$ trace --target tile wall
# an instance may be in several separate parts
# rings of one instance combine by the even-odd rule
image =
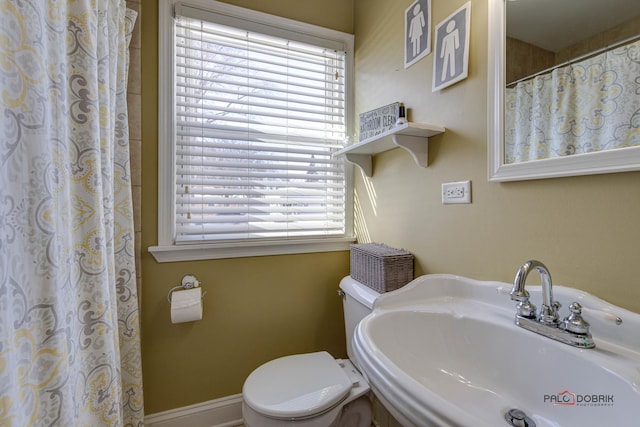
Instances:
[[[140,263],[141,245],[141,198],[142,190],[142,137],[141,102],[142,98],[141,87],[141,63],[140,59],[141,47],[140,26],[142,10],[140,0],[127,0],[127,7],[134,10],[138,13],[129,48],[130,52],[130,58],[127,93],[129,122],[130,164],[132,184],[132,192],[134,215],[136,268],[136,281],[138,288],[139,308],[141,305],[141,298],[142,294],[140,289],[142,272]]]

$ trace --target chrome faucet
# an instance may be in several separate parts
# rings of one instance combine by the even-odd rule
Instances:
[[[518,302],[515,322],[518,326],[572,346],[583,348],[593,348],[595,345],[589,331],[589,323],[584,320],[581,315],[582,307],[576,301],[569,306],[571,314],[560,322],[558,311],[561,305],[553,299],[553,293],[551,276],[545,265],[535,260],[531,260],[524,263],[518,270],[515,277],[514,285],[510,294],[511,299]],[[540,274],[542,289],[542,306],[539,314],[536,318],[536,306],[529,301],[530,295],[525,288],[526,279],[531,270],[535,270]]]
[[[543,301],[538,321],[551,326],[558,324],[558,310],[560,307],[560,303],[553,300],[552,283],[550,274],[545,265],[540,262],[535,260],[531,260],[523,264],[517,272],[514,282],[514,286],[510,295],[512,300],[520,301],[525,303],[528,302],[529,294],[525,289],[525,280],[533,268],[539,273],[541,280]],[[533,308],[533,313],[535,313],[535,306],[531,305]]]

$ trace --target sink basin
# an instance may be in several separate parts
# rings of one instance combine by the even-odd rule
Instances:
[[[554,294],[565,308],[574,300],[583,305],[585,318],[591,323],[596,349],[573,348],[514,325],[515,304],[507,296],[512,285],[498,282],[482,282],[450,275],[426,275],[398,290],[379,297],[371,314],[361,321],[354,336],[354,358],[380,400],[404,426],[509,426],[504,415],[511,409],[522,410],[537,427],[625,425],[637,417],[636,409],[640,407],[640,316],[574,289],[554,286]],[[527,286],[533,302],[540,301],[540,287]],[[615,321],[617,317],[624,319],[620,326]]]

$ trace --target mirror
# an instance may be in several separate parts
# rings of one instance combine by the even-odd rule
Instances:
[[[640,0],[489,0],[488,145],[489,181],[508,181],[640,170],[640,97],[638,91],[640,77],[640,42],[635,42],[640,36]],[[523,132],[514,126],[512,106],[522,104],[511,89],[516,89],[530,92],[551,87],[551,81],[560,81],[560,91],[580,80],[576,77],[581,70],[599,67],[600,62],[609,66],[611,55],[627,60],[622,72],[601,73],[614,79],[623,74],[632,74],[628,86],[634,90],[630,91],[619,81],[598,82],[606,93],[599,92],[562,102],[580,106],[586,104],[585,98],[607,105],[590,109],[588,117],[557,114],[552,119],[538,113],[545,110],[558,112],[557,106],[529,107],[518,110],[519,117],[524,117],[530,122]],[[544,127],[562,122],[565,126],[559,133],[572,134],[582,139],[577,143],[571,142],[557,148],[554,138]],[[616,119],[623,123],[608,129],[602,125],[598,130],[606,138],[606,144],[589,132],[601,125],[592,126],[592,120]],[[625,106],[628,116],[619,115],[622,95],[625,91],[632,94]],[[525,135],[518,137],[514,156],[514,139],[520,132]],[[508,124],[505,123],[505,106],[508,106]],[[610,140],[624,140],[618,145],[611,145]]]

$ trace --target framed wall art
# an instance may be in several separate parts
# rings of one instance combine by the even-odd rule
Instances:
[[[471,2],[468,2],[436,26],[434,34],[435,41],[433,77],[433,92],[440,90],[464,79],[468,76],[469,41],[470,25]]]
[[[409,67],[431,52],[431,0],[415,0],[405,11],[405,69]]]

